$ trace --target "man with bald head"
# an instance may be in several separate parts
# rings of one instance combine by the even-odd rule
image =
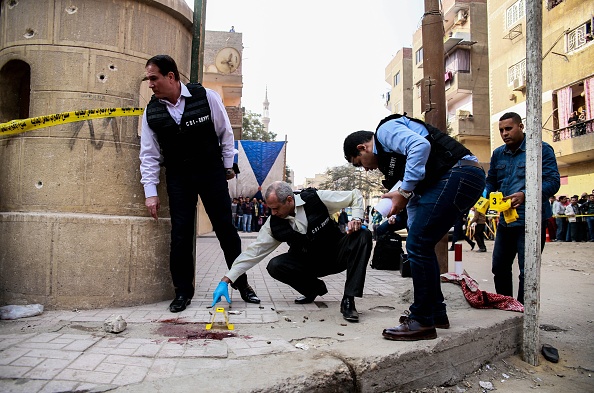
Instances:
[[[321,277],[346,271],[346,280],[341,308],[344,319],[350,322],[358,322],[359,316],[355,306],[354,297],[362,297],[367,264],[372,250],[371,232],[361,226],[364,210],[363,198],[359,190],[347,191],[326,191],[309,188],[295,193],[287,182],[278,181],[271,184],[265,192],[266,203],[271,212],[271,216],[262,227],[255,242],[236,259],[228,273],[224,276],[213,295],[213,307],[224,296],[230,304],[227,286],[274,251],[283,242],[289,243],[289,251],[271,259],[267,267],[268,271],[273,278],[290,286],[302,295],[294,301],[298,304],[312,303],[319,296],[325,295],[328,291]],[[347,233],[342,233],[331,215],[346,207],[351,207],[353,219],[347,223]]]

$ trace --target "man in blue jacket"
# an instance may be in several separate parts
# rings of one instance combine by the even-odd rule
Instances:
[[[495,149],[492,155],[486,182],[486,192],[498,191],[502,192],[505,200],[511,200],[511,207],[516,209],[519,217],[513,222],[507,224],[501,213],[497,231],[492,260],[492,269],[496,293],[513,297],[512,274],[512,265],[517,253],[520,273],[519,278],[518,299],[522,304],[524,300],[524,264],[525,230],[526,150],[526,140],[520,115],[514,112],[507,112],[499,119],[499,132],[505,144]],[[560,186],[560,177],[553,148],[549,144],[542,142],[542,203],[541,252],[544,247],[546,235],[546,220],[552,216],[552,210],[548,199],[558,191]]]

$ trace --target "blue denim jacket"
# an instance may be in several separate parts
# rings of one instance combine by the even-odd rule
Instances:
[[[526,137],[516,152],[510,151],[505,144],[495,149],[491,157],[490,166],[486,181],[486,186],[487,196],[490,192],[497,191],[502,192],[504,197],[520,191],[526,194]],[[542,216],[543,220],[552,216],[552,210],[548,198],[554,195],[559,190],[560,184],[560,177],[553,148],[548,144],[542,141]],[[523,204],[516,209],[519,217],[514,223],[506,224],[502,214],[500,214],[499,225],[510,226],[525,226],[525,204]]]

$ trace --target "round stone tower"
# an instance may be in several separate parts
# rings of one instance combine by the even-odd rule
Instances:
[[[0,305],[11,304],[40,303],[48,309],[91,308],[134,305],[170,299],[174,294],[169,271],[169,241],[170,225],[167,208],[160,211],[163,218],[156,222],[147,215],[139,170],[139,116],[91,120],[57,125],[0,139]],[[143,79],[146,60],[156,54],[168,54],[176,59],[184,80],[188,81],[192,35],[192,11],[183,0],[34,0],[0,0],[0,86],[0,122],[73,111],[102,108],[144,107],[151,93]],[[167,206],[165,189],[161,186],[162,205]]]

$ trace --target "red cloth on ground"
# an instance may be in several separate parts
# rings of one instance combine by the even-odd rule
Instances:
[[[466,299],[472,307],[484,309],[494,308],[509,311],[524,312],[524,306],[517,300],[510,296],[491,293],[479,290],[478,284],[475,280],[466,274],[445,273],[441,275],[441,282],[449,282],[457,284],[461,286],[463,293]]]

